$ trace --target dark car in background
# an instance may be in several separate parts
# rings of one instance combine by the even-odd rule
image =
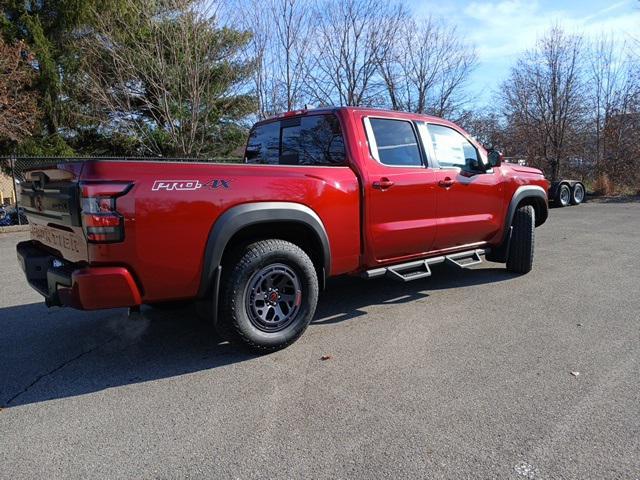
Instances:
[[[17,208],[13,206],[9,205],[0,206],[0,227],[7,226],[22,224],[27,224],[28,220],[22,207]]]

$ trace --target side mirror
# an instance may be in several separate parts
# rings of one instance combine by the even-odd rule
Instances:
[[[499,167],[503,161],[503,157],[502,153],[492,148],[488,152],[488,160],[490,168]]]

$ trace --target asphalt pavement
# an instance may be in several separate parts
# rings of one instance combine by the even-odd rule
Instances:
[[[220,341],[193,308],[166,312],[144,308],[142,319],[128,320],[123,309],[95,312],[45,308],[39,296],[27,286],[15,258],[15,243],[27,237],[25,233],[0,234],[0,449],[0,479],[65,478],[181,478],[242,479],[378,478],[623,479],[640,479],[640,202],[589,202],[578,207],[551,210],[549,221],[536,231],[534,271],[524,276],[509,275],[501,264],[485,263],[467,270],[438,264],[431,278],[406,284],[386,280],[334,279],[322,295],[314,323],[294,346],[270,355],[255,356]]]

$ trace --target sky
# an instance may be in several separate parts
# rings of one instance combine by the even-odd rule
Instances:
[[[640,0],[504,0],[500,1],[426,0],[409,0],[408,3],[418,17],[431,14],[457,26],[459,34],[476,45],[480,63],[469,84],[469,91],[476,99],[474,103],[479,106],[490,104],[493,90],[508,76],[510,68],[523,50],[531,48],[539,37],[554,23],[561,25],[569,32],[578,33],[586,37],[598,37],[601,33],[614,34],[621,41],[640,36]]]

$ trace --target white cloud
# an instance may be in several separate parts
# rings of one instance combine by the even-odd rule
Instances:
[[[417,17],[431,15],[442,18],[449,23],[457,25],[459,34],[476,45],[479,58],[478,68],[469,79],[468,88],[476,103],[485,103],[490,105],[493,92],[508,75],[511,67],[524,50],[533,48],[537,40],[554,24],[558,24],[568,32],[582,35],[587,40],[603,34],[613,34],[619,42],[628,41],[631,36],[640,40],[640,6],[637,0],[622,0],[607,2],[603,0],[492,0],[450,0],[446,3],[439,0],[412,0]],[[598,2],[601,7],[594,7]]]
[[[499,2],[473,2],[464,9],[463,15],[469,18],[477,25],[469,39],[478,44],[480,59],[485,60],[513,55],[529,47],[548,25],[548,18],[556,18],[562,14],[558,12],[547,12],[547,19],[542,19],[540,13],[541,9],[538,2],[530,2],[518,0],[508,0]]]
[[[622,0],[597,10],[575,9],[575,2],[571,10],[558,6],[559,2],[553,2],[552,7],[543,4],[538,0],[518,0],[484,1],[477,0],[470,3],[465,7],[441,12],[445,19],[458,25],[459,31],[464,33],[467,39],[476,44],[481,62],[510,61],[526,49],[533,47],[537,39],[554,24],[558,24],[570,32],[580,34],[586,37],[594,37],[601,33],[614,34],[621,39],[634,35],[640,25],[640,10],[634,0]],[[423,14],[431,9],[420,8],[419,14]]]

